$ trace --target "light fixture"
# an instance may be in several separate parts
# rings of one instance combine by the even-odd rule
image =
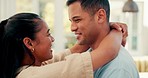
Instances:
[[[138,12],[138,7],[136,3],[132,0],[128,0],[124,5],[122,11],[125,12]]]

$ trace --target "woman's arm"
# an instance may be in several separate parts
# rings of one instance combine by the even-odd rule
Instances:
[[[60,62],[53,63],[38,67],[39,66],[31,66],[23,70],[18,74],[17,78],[50,78],[93,78],[93,71],[94,71],[102,66],[113,59],[117,54],[120,48],[121,41],[122,37],[121,32],[114,30],[112,30],[107,37],[104,38],[100,44],[100,45],[97,49],[92,51],[93,52],[76,53],[70,55],[66,57],[65,58],[63,61],[58,61]]]
[[[122,46],[124,46],[126,45],[126,39],[128,35],[128,28],[126,24],[125,23],[115,22],[110,22],[109,25],[111,29],[115,29],[119,31],[122,31],[122,44],[121,42]],[[76,43],[73,47],[70,48],[71,53],[81,53],[86,51],[90,48],[89,47],[88,45],[80,45]]]
[[[71,53],[82,53],[87,51],[90,47],[87,45],[80,45],[76,43],[73,47],[70,48]]]
[[[111,27],[111,29],[115,29],[118,30],[121,29],[123,36],[121,45],[122,44],[122,46],[124,46],[125,47],[126,44],[126,39],[128,35],[128,28],[127,25],[125,23],[120,23],[120,22],[110,22],[110,27]],[[121,28],[122,28],[122,29]]]
[[[116,54],[117,55],[121,45],[122,37],[122,32],[120,31],[115,30],[111,30],[111,32],[103,39],[98,48],[92,51],[91,54],[93,69],[94,70],[95,70],[102,66],[108,62],[115,58]]]

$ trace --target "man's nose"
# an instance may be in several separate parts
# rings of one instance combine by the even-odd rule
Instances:
[[[77,25],[75,23],[71,23],[71,31],[73,32],[77,30]]]

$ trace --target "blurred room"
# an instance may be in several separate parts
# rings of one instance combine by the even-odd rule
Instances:
[[[74,35],[70,30],[70,22],[68,18],[67,6],[66,5],[66,0],[0,0],[0,21],[9,17],[17,13],[24,12],[31,12],[39,14],[47,23],[49,27],[51,30],[51,32],[55,39],[55,41],[53,45],[53,49],[57,52],[59,52],[64,49],[73,46],[74,43],[75,45],[76,40]],[[133,0],[135,4],[134,5],[133,3],[134,7],[138,7],[134,10],[129,11],[125,9],[127,9],[127,5],[125,5],[127,1],[132,1],[130,0],[109,0],[110,4],[111,12],[110,18],[110,22],[119,22],[126,23],[128,26],[128,35],[129,33],[127,40],[126,48],[130,53],[133,57],[135,61],[137,67],[141,77],[139,78],[148,78],[148,22],[147,24],[148,16],[148,10],[145,9],[148,7],[148,0]]]

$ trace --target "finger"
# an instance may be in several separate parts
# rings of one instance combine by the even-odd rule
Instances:
[[[113,22],[109,22],[109,24],[111,27],[114,23]]]
[[[122,29],[118,23],[110,23],[110,27],[119,31],[123,30]]]
[[[41,66],[44,66],[45,64],[46,63],[42,62]]]
[[[128,31],[127,26],[127,25],[122,23],[123,24],[120,24],[121,29],[122,28],[123,33],[126,33]]]
[[[123,37],[125,37],[125,39],[128,35],[128,29],[126,24],[122,24],[121,27],[122,27]]]
[[[44,63],[43,61],[41,65],[43,66],[48,64],[47,61],[44,61]]]
[[[121,45],[122,43],[122,47],[123,45],[125,48],[126,42],[126,38],[123,38],[122,41]]]

